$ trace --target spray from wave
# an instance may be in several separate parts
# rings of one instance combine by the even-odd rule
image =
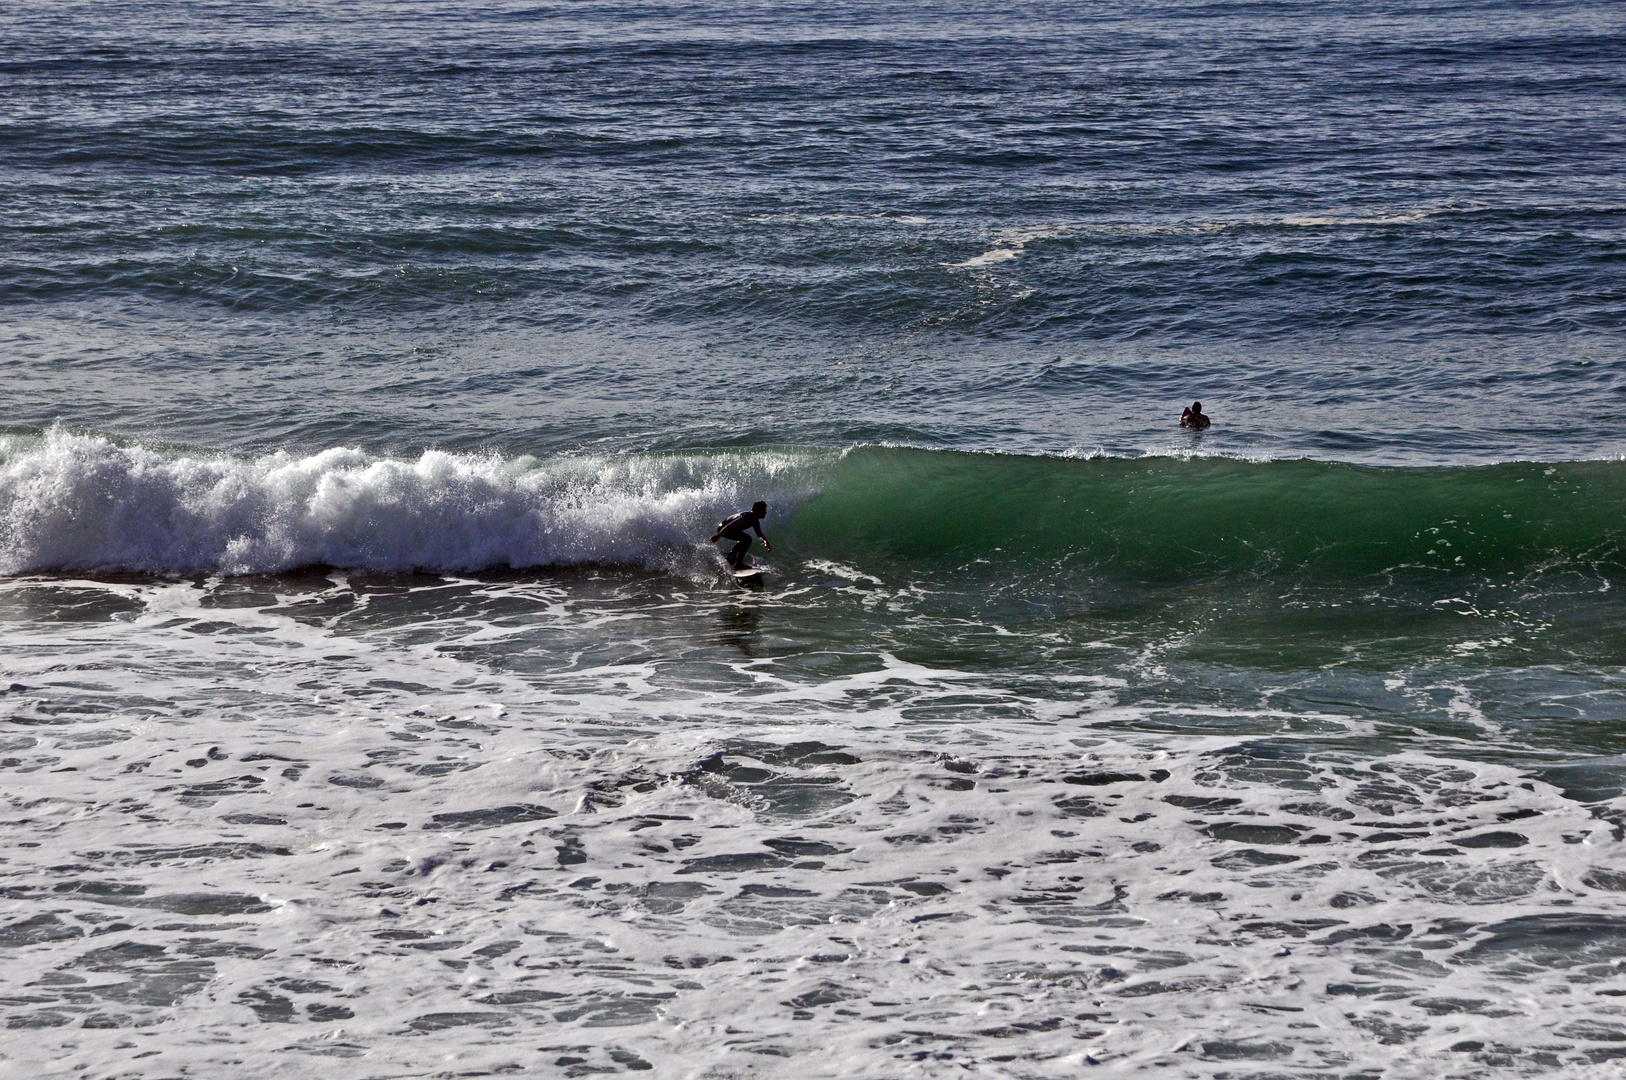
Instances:
[[[115,570],[161,573],[269,573],[310,566],[374,569],[451,571],[611,563],[680,570],[702,566],[708,556],[697,543],[721,514],[761,496],[781,506],[807,496],[822,459],[816,455],[783,453],[533,458],[427,451],[414,460],[385,459],[346,447],[303,456],[280,453],[254,459],[165,453],[53,428],[41,436],[0,438],[0,572]]]
[[[718,556],[703,542],[717,518],[760,497],[773,504],[773,524],[788,556],[864,565],[905,562],[966,576],[983,563],[1011,571],[1061,565],[1147,582],[1236,575],[1271,578],[1529,573],[1574,570],[1614,577],[1626,569],[1626,464],[1618,462],[1522,463],[1466,468],[1368,468],[1321,462],[1169,458],[1073,460],[866,446],[845,449],[525,457],[428,451],[409,461],[346,448],[254,458],[175,453],[54,429],[42,435],[0,438],[0,573],[107,570],[159,573],[273,573],[311,566],[447,572],[594,564],[642,566],[696,577],[715,571]]]

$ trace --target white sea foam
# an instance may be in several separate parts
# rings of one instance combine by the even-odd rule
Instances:
[[[1021,254],[1021,249],[1016,247],[995,248],[961,262],[952,265],[957,268],[979,268],[1016,259]]]
[[[783,653],[754,621],[787,614],[770,595],[684,604],[595,581],[445,581],[402,592],[332,578],[121,584],[24,577],[0,585],[0,758],[8,885],[0,901],[0,994],[15,1037],[2,1052],[18,1075],[277,1075],[308,1068],[334,1078],[628,1068],[693,1077],[1185,1075],[1455,1074],[1608,1075],[1623,1028],[1614,994],[1626,948],[1626,867],[1613,823],[1626,799],[1585,805],[1508,767],[1373,743],[1368,723],[1306,710],[1211,708],[1174,731],[1180,706],[1137,699],[1124,679],[1084,675],[1019,680],[871,651],[824,669],[819,648]]]
[[[999,230],[993,237],[994,247],[989,250],[962,262],[944,265],[954,269],[975,269],[1013,260],[1019,257],[1030,244],[1071,234],[1079,230],[1076,226],[1061,225],[1057,226],[1039,226]]]
[[[255,573],[318,565],[381,570],[461,570],[612,563],[680,568],[699,564],[705,555],[697,543],[720,515],[760,497],[783,507],[808,493],[813,456],[783,454],[520,458],[427,451],[412,461],[383,458],[345,447],[304,456],[279,453],[254,459],[166,453],[55,429],[38,439],[12,438],[0,447],[0,574],[47,570],[125,570],[164,573]]]

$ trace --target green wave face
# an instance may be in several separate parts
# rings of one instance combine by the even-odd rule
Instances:
[[[1351,578],[1383,574],[1430,576],[1580,569],[1612,576],[1622,568],[1621,542],[1626,530],[1626,462],[1524,463],[1452,468],[1376,468],[1307,461],[1254,462],[1208,458],[1069,460],[862,447],[845,455],[819,497],[800,508],[786,534],[800,554],[861,561],[876,559],[941,565],[1063,563],[1087,572],[1160,583],[1228,575]]]

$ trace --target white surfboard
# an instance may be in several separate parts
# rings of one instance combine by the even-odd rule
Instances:
[[[744,585],[762,584],[762,571],[756,567],[747,567],[732,571],[735,582]]]

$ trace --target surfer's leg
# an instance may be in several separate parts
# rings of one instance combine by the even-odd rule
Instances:
[[[752,539],[748,534],[738,542],[728,557],[729,563],[736,569],[742,569],[746,564],[746,554],[752,543]]]

